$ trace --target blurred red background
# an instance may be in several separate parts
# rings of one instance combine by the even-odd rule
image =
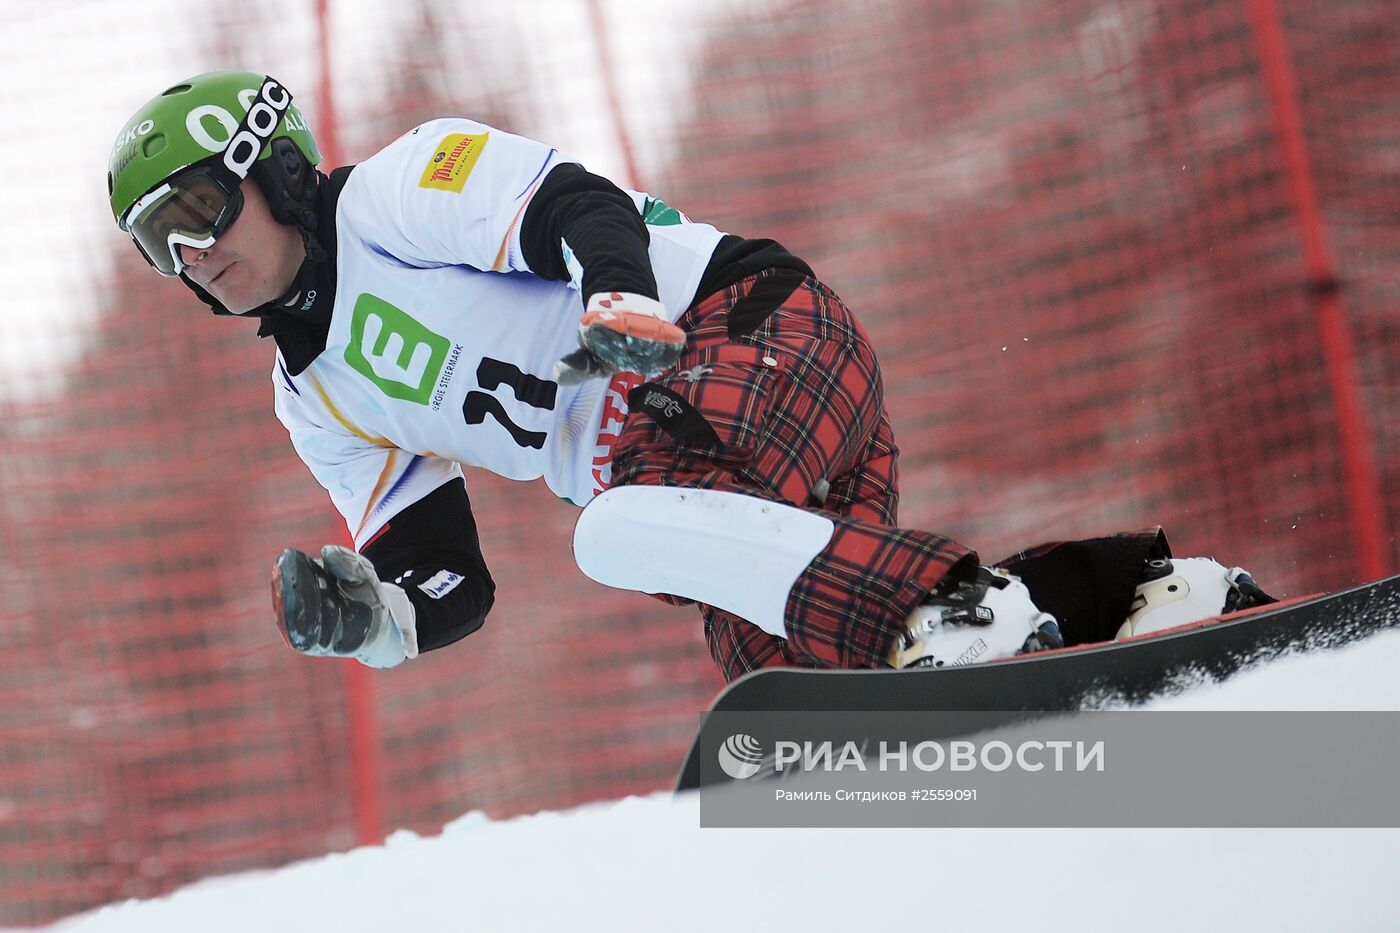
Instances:
[[[729,232],[776,238],[806,258],[862,317],[881,355],[902,463],[902,524],[939,530],[995,558],[1037,541],[1164,523],[1176,550],[1245,565],[1276,595],[1328,589],[1390,571],[1396,554],[1389,524],[1400,497],[1400,316],[1400,22],[1381,0],[1035,2],[876,0],[786,3],[680,18],[690,49],[657,77],[639,76],[628,51],[652,40],[622,2],[596,3],[571,41],[530,42],[511,22],[468,17],[466,4],[419,0],[369,66],[316,65],[340,87],[371,76],[378,91],[326,99],[324,86],[294,87],[336,162],[355,162],[421,120],[454,112],[547,141],[606,140],[627,182]],[[487,627],[460,644],[384,674],[293,655],[271,625],[266,580],[279,549],[342,539],[343,529],[271,413],[271,352],[246,322],[212,320],[186,291],[158,278],[114,233],[112,279],[98,283],[101,311],[57,390],[7,396],[0,418],[0,599],[0,923],[35,923],[121,897],[154,895],[196,878],[344,849],[398,826],[429,832],[470,809],[497,817],[668,788],[702,708],[721,684],[705,652],[697,614],[591,584],[574,568],[568,546],[576,511],[543,488],[472,472],[467,479],[499,595]],[[226,7],[208,67],[264,67],[231,39],[269,29],[270,15]],[[599,82],[594,104],[561,103],[563,71]]]

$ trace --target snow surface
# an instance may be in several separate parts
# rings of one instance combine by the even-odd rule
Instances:
[[[660,794],[499,821],[468,813],[430,839],[399,831],[381,845],[265,871],[207,880],[155,900],[126,902],[60,922],[50,929],[71,933],[306,931],[652,931],[920,929],[1013,931],[1344,930],[1400,930],[1400,913],[1392,893],[1400,830],[1007,830],[1003,829],[769,830],[700,829],[697,798]],[[1151,704],[1151,708],[1174,710],[1400,710],[1400,634],[1397,630],[1335,652],[1294,656]]]

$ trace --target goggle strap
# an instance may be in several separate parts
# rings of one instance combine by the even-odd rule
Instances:
[[[257,94],[222,152],[221,163],[241,181],[246,177],[270,139],[276,132],[292,102],[292,94],[270,76],[265,76]]]

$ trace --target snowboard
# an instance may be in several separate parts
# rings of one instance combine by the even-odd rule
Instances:
[[[1102,698],[1140,702],[1182,683],[1224,679],[1245,667],[1294,649],[1311,650],[1340,646],[1385,628],[1400,626],[1400,579],[1399,575],[1332,593],[1291,599],[1122,641],[1087,644],[963,666],[899,671],[776,668],[752,672],[729,684],[710,706],[709,712],[824,711],[1004,711],[1006,723],[1026,718],[1028,712],[1063,712],[1082,708]],[[678,791],[701,786],[697,734],[677,782]]]

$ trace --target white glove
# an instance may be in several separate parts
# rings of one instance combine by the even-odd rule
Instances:
[[[320,559],[313,559],[297,549],[286,549],[277,561],[272,587],[273,600],[281,633],[291,646],[311,656],[353,657],[371,668],[389,668],[418,655],[414,608],[401,587],[380,581],[370,560],[354,551],[337,545],[323,546]]]
[[[631,293],[610,292],[591,295],[580,323],[579,337],[580,349],[563,357],[556,366],[555,380],[564,385],[576,384],[589,378],[607,376],[619,372],[635,372],[649,378],[660,374],[674,365],[685,347],[686,333],[669,321],[664,306],[657,300]]]

